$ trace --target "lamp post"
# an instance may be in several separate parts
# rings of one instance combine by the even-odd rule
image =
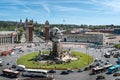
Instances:
[[[86,49],[86,51],[88,63],[87,63],[89,66],[89,54],[88,56],[89,52],[89,47],[88,49],[89,46],[87,44]]]

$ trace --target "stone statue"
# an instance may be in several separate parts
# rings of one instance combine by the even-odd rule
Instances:
[[[53,28],[52,28],[50,32],[50,36],[52,41],[52,55],[51,53],[52,56],[60,58],[61,53],[62,49],[62,44],[61,46],[60,39],[62,38],[62,34],[59,28],[55,27]]]
[[[60,29],[57,28],[57,27],[53,27],[55,28],[52,28],[50,32],[50,36],[53,42],[57,41],[62,38],[62,34],[60,30]]]

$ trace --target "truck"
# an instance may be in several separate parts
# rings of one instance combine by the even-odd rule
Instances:
[[[6,56],[12,53],[13,51],[13,49],[10,50],[1,52],[1,56]]]
[[[15,78],[18,78],[20,76],[20,72],[19,71],[15,71],[10,69],[3,69],[2,71],[4,76]]]

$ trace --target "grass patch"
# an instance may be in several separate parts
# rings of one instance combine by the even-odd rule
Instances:
[[[72,51],[72,54],[76,55],[78,59],[79,60],[73,61],[69,62],[71,63],[56,64],[48,65],[50,66],[44,65],[34,61],[33,58],[35,58],[39,53],[38,52],[34,52],[29,54],[27,54],[21,57],[17,60],[17,64],[21,64],[26,66],[28,68],[40,68],[53,69],[54,68],[59,69],[63,69],[72,68],[73,69],[78,68],[82,68],[92,63],[93,61],[93,57],[87,54],[75,51]],[[43,54],[47,54],[50,52],[46,51],[44,52],[43,53]]]

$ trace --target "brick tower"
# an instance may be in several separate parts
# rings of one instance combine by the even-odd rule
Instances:
[[[33,42],[33,21],[31,19],[30,21],[26,23],[26,26],[27,30],[26,28],[27,32],[26,30],[27,34],[27,42]]]
[[[48,19],[45,23],[45,41],[48,42],[49,40],[49,27],[50,29],[49,24]]]

